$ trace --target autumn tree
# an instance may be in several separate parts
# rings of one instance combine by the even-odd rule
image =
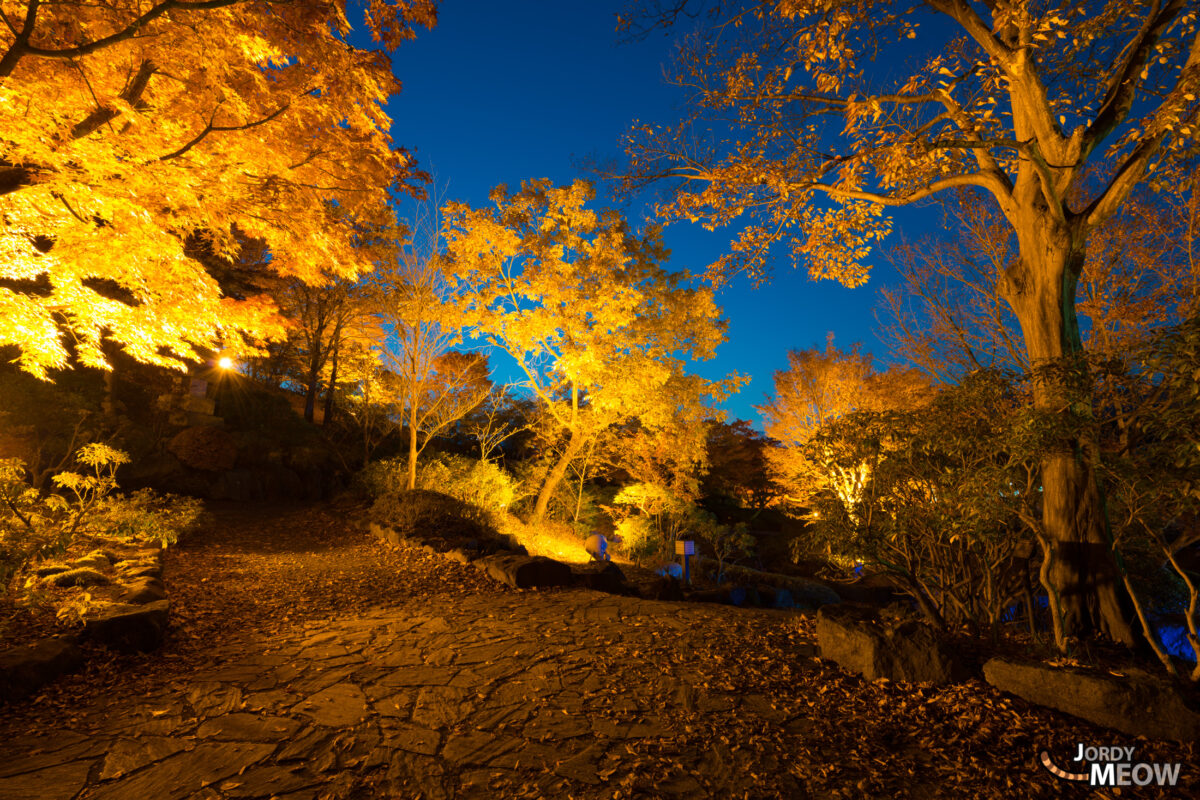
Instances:
[[[769,474],[768,455],[778,444],[756,429],[747,420],[737,420],[731,423],[714,422],[709,426],[706,438],[707,470],[701,482],[701,494],[707,501],[730,502],[744,508],[759,510],[766,508],[778,497],[779,490]]]
[[[521,432],[529,430],[534,407],[530,401],[514,394],[511,386],[493,386],[485,400],[463,418],[462,425],[463,432],[474,439],[479,449],[481,460],[490,461],[505,443]]]
[[[282,333],[269,298],[225,291],[204,260],[236,260],[245,240],[260,241],[270,255],[262,269],[310,282],[328,269],[347,277],[369,268],[371,262],[353,246],[353,226],[386,224],[391,192],[412,192],[421,177],[408,154],[392,145],[384,103],[399,88],[386,54],[352,46],[346,0],[113,0],[96,4],[3,0],[0,4],[0,235],[0,345],[14,348],[21,367],[39,376],[68,365],[70,351],[85,366],[107,367],[103,344],[111,340],[138,361],[178,368],[205,349],[246,350],[258,337]],[[360,17],[376,43],[392,49],[414,35],[413,25],[435,23],[434,0],[378,0],[366,5]]]
[[[375,318],[377,298],[373,296],[370,284],[347,278],[334,278],[325,283],[312,285],[294,278],[277,296],[282,312],[288,319],[288,339],[294,344],[291,349],[297,381],[305,392],[304,418],[310,422],[314,421],[316,406],[322,385],[327,386],[325,420],[331,415],[334,393],[339,377],[339,367],[346,361],[352,362],[363,353],[370,354],[373,346],[382,340],[382,331]]]
[[[912,410],[927,402],[931,395],[929,379],[917,369],[894,367],[881,372],[875,369],[872,356],[855,345],[848,351],[837,349],[830,334],[824,349],[791,350],[788,355],[789,369],[775,372],[775,394],[759,408],[767,434],[781,444],[766,453],[772,476],[790,502],[804,504],[814,491],[831,486],[848,502],[852,502],[865,480],[866,462],[848,468],[831,460],[825,467],[806,454],[805,446],[820,430],[831,422],[854,411]]]
[[[1030,368],[1012,309],[999,292],[1000,278],[1017,255],[1017,244],[1011,228],[995,204],[964,196],[946,206],[947,224],[954,236],[900,244],[887,255],[901,276],[900,286],[882,289],[884,301],[880,316],[895,355],[944,380],[955,380],[976,369],[996,367],[1022,372]],[[1196,193],[1196,174],[1176,174],[1181,193],[1168,197],[1145,186],[1132,196],[1124,208],[1091,233],[1076,296],[1083,350],[1109,359],[1131,351],[1156,329],[1194,315],[1200,308],[1200,198]]]
[[[491,390],[487,358],[481,354],[460,352],[454,349],[462,340],[463,319],[453,302],[443,269],[445,262],[433,253],[410,248],[401,254],[397,265],[389,271],[382,292],[386,300],[381,317],[388,334],[384,365],[396,377],[403,420],[408,432],[408,489],[416,488],[417,459],[430,439],[479,405]]]
[[[535,519],[542,518],[569,465],[587,445],[590,433],[634,416],[651,426],[663,423],[677,411],[675,393],[662,393],[668,383],[687,384],[698,394],[720,394],[728,385],[694,380],[683,371],[687,358],[708,359],[724,334],[711,290],[695,284],[687,273],[667,271],[663,265],[667,255],[655,230],[639,236],[613,211],[596,212],[585,207],[594,192],[585,181],[560,188],[542,180],[525,183],[520,191],[494,190],[492,208],[474,209],[458,203],[447,206],[447,256],[467,323],[491,346],[511,357],[525,378],[523,384],[563,433],[567,443],[547,473],[532,511]]]
[[[402,418],[400,402],[402,398],[399,380],[395,375],[381,365],[379,355],[357,352],[350,366],[350,375],[343,387],[342,398],[342,414],[338,420],[346,430],[352,431],[355,443],[359,449],[360,464],[367,464],[376,450],[399,427],[397,421]]]
[[[1082,346],[1074,299],[1092,232],[1121,209],[1135,188],[1178,160],[1195,142],[1200,56],[1195,3],[1179,0],[1031,4],[937,0],[923,2],[803,1],[717,4],[684,49],[679,77],[695,94],[692,111],[677,127],[638,127],[631,143],[633,182],[674,178],[675,193],[661,211],[666,217],[700,220],[713,227],[750,215],[719,268],[762,270],[771,244],[783,240],[814,277],[834,278],[852,287],[866,281],[868,249],[890,229],[883,208],[909,205],[948,190],[967,189],[991,196],[1017,240],[1016,256],[1000,275],[996,289],[1014,311],[1031,364],[1076,357]],[[1041,461],[1044,504],[1040,523],[1048,533],[1054,580],[1066,602],[1065,625],[1070,636],[1100,631],[1132,644],[1095,476],[1096,447],[1086,438],[1058,443]],[[1035,386],[1033,404],[1050,415],[1091,407],[1091,389],[1050,380]],[[678,1],[649,21],[666,24],[695,6]]]

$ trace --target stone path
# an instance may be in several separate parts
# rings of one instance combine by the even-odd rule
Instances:
[[[1067,758],[1081,742],[1115,743],[1111,733],[1003,696],[979,681],[938,689],[866,681],[815,659],[811,620],[797,613],[639,600],[580,589],[521,592],[503,587],[469,567],[406,548],[383,549],[339,508],[244,508],[222,510],[202,533],[166,554],[165,569],[173,626],[164,648],[147,656],[113,658],[100,651],[85,672],[62,679],[41,698],[0,709],[0,800],[378,800],[422,798],[714,798],[1059,798],[1064,786],[1035,761],[1040,748]],[[1138,741],[1140,759],[1185,763],[1186,796],[1200,796],[1194,749]],[[1173,796],[1142,789],[1138,797]]]
[[[774,727],[788,717],[761,694],[733,694],[738,687],[710,669],[689,669],[689,659],[710,660],[720,646],[761,626],[795,625],[788,615],[639,600],[576,590],[470,597],[448,607],[445,599],[379,610],[289,636],[262,636],[212,649],[212,665],[152,695],[115,703],[99,698],[65,729],[51,736],[25,737],[2,745],[0,800],[215,800],[219,798],[418,797],[430,798],[539,797],[611,798],[627,791],[628,796],[730,797],[747,795],[759,770],[778,771],[769,781],[783,789],[796,783],[772,752],[738,752],[739,742],[710,752],[682,753],[680,746],[699,725],[745,728],[746,717]],[[793,657],[811,663],[812,652],[801,650]]]

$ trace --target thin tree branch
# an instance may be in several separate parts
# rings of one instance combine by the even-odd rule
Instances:
[[[166,161],[183,155],[192,149],[211,133],[216,132],[225,132],[246,130],[263,125],[275,119],[290,107],[290,102],[285,104],[267,116],[253,122],[232,126],[220,126],[212,124],[217,110],[214,109],[213,116],[197,136],[175,151],[160,157],[158,161]]]

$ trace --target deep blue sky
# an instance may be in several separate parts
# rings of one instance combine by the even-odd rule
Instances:
[[[619,158],[621,136],[634,120],[671,122],[685,98],[663,80],[663,68],[669,64],[677,31],[631,44],[619,44],[614,28],[621,2],[542,0],[519,0],[509,3],[447,1],[441,8],[438,26],[401,47],[393,56],[394,71],[404,89],[390,104],[395,142],[414,150],[422,167],[433,172],[446,198],[483,206],[489,189],[502,182],[516,188],[523,179],[546,177],[563,184],[584,173],[578,166],[581,157]],[[821,345],[831,330],[842,348],[859,341],[882,362],[888,361],[887,346],[875,337],[879,289],[895,275],[882,256],[876,256],[870,282],[850,290],[830,281],[814,282],[781,257],[769,284],[756,290],[744,278],[725,287],[718,297],[729,321],[728,339],[714,360],[695,366],[700,374],[715,378],[735,371],[753,378],[725,407],[731,418],[760,419],[753,407],[773,390],[773,372],[787,366],[787,350]],[[672,227],[665,233],[673,267],[699,271],[719,256],[730,240],[729,232],[708,233],[696,225]],[[896,217],[896,229],[911,237],[921,237],[921,211]],[[937,217],[937,211],[925,211],[924,218]]]

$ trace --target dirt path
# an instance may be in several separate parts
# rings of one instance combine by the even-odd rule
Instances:
[[[817,662],[808,620],[799,614],[647,601],[577,590],[519,593],[496,586],[473,569],[410,551],[387,551],[354,527],[348,509],[224,509],[209,529],[169,555],[165,568],[176,631],[160,653],[111,659],[47,692],[41,700],[7,708],[0,723],[0,800],[219,800],[223,798],[398,798],[1061,797],[1064,786],[1033,762],[1039,747],[1066,755],[1080,741],[1105,742],[1111,735],[1050,713],[1029,710],[976,683],[940,690],[867,683]],[[1146,744],[1139,756],[1185,761],[1184,774],[1194,790],[1197,773],[1189,749]]]

